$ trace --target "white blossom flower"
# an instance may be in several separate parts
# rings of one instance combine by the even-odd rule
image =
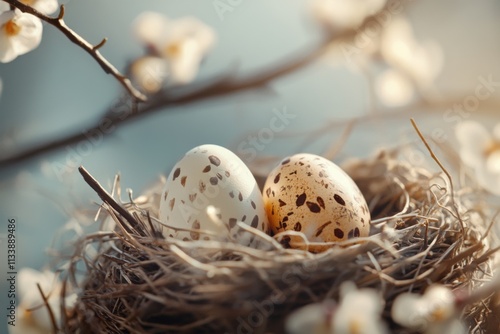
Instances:
[[[48,15],[53,13],[57,10],[59,5],[57,0],[19,0],[20,2],[24,4],[32,7],[37,10],[43,14]]]
[[[455,334],[466,333],[465,329],[458,318],[458,311],[455,302],[455,297],[452,291],[441,285],[435,285],[429,286],[423,295],[408,293],[403,293],[396,298],[393,304],[391,312],[392,317],[395,322],[409,329],[414,330],[422,331],[427,334]]]
[[[462,161],[468,166],[474,169],[479,184],[484,188],[494,194],[500,195],[500,123],[496,124],[491,134],[481,123],[473,121],[463,121],[455,127],[455,133],[460,146],[460,156]]]
[[[384,302],[376,291],[371,289],[357,289],[353,283],[348,282],[341,285],[341,298],[340,303],[336,308],[333,302],[327,302],[320,304],[310,304],[292,313],[288,318],[285,325],[288,334],[293,334],[305,333],[322,334],[381,334],[388,333],[387,329],[380,316],[384,306]]]
[[[376,334],[387,333],[387,329],[380,316],[384,307],[384,302],[378,292],[372,289],[357,289],[354,284],[350,282],[346,282],[341,287],[341,299],[339,308],[335,311],[332,333],[339,334]]]
[[[55,320],[59,325],[61,319],[60,308],[60,295],[62,286],[58,279],[56,274],[48,270],[42,272],[29,268],[24,268],[19,271],[18,276],[19,305],[16,310],[16,326],[9,326],[9,334],[23,334],[28,333],[35,334],[39,334],[52,332],[52,325],[47,307],[46,307],[38,289],[37,284],[39,284],[53,313]],[[76,294],[70,294],[65,301],[67,307],[71,307],[76,301]]]
[[[386,62],[406,75],[417,85],[420,90],[428,89],[441,71],[443,62],[443,58],[441,49],[437,43],[433,41],[418,42],[415,38],[413,30],[409,21],[403,17],[397,17],[383,30],[380,43],[380,51]]]
[[[30,14],[23,13],[17,9],[5,11],[0,14],[0,62],[5,63],[12,61],[18,56],[26,53],[34,49],[40,44],[43,28],[40,19]]]
[[[375,82],[375,91],[380,101],[384,104],[390,107],[394,107],[406,105],[414,96],[414,90],[412,82],[403,74],[399,71],[393,68],[388,68],[376,77]]]
[[[311,9],[313,17],[321,24],[326,27],[332,29],[344,29],[355,28],[362,24],[367,17],[376,13],[384,7],[386,0],[313,0],[311,3]]]
[[[154,55],[162,57],[167,60],[169,67],[169,73],[170,81],[177,84],[185,84],[191,82],[195,77],[197,73],[201,62],[214,43],[215,39],[215,34],[212,28],[209,27],[197,19],[192,17],[187,17],[174,20],[169,19],[160,14],[152,12],[145,12],[138,17],[134,24],[134,30],[137,37]]]
[[[153,56],[144,56],[136,59],[130,66],[131,78],[134,83],[143,90],[144,93],[151,94],[158,92],[162,87],[168,77],[169,67],[168,63],[164,58]]]
[[[317,334],[327,334],[332,333],[332,318],[335,307],[335,302],[328,300],[322,303],[309,304],[293,312],[287,319],[285,324],[287,334],[300,334],[304,333]]]

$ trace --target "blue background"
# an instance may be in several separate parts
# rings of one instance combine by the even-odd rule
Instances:
[[[169,108],[120,127],[102,142],[80,155],[80,161],[102,184],[109,187],[116,173],[121,172],[123,188],[132,188],[137,195],[169,170],[182,154],[198,144],[215,143],[234,149],[251,135],[268,126],[274,110],[284,108],[297,117],[259,154],[264,155],[285,155],[300,150],[321,153],[332,143],[339,139],[348,119],[366,114],[369,104],[368,94],[369,88],[366,78],[342,65],[333,67],[320,60],[292,74],[271,82],[265,91],[255,90],[186,106]],[[127,62],[142,54],[142,49],[131,33],[131,22],[143,10],[154,10],[174,18],[192,14],[214,28],[217,34],[217,43],[205,61],[199,78],[203,79],[232,69],[238,73],[252,73],[267,65],[289,59],[294,52],[303,50],[320,39],[319,31],[308,15],[306,0],[243,1],[220,19],[211,1],[174,1],[86,0],[67,2],[65,21],[89,42],[97,43],[105,36],[110,40],[100,51],[119,69],[124,69]],[[114,79],[103,72],[96,62],[52,27],[45,25],[42,44],[34,51],[0,67],[3,90],[0,100],[0,149],[3,154],[73,131],[82,131],[116,100],[122,89]],[[0,233],[6,233],[6,221],[14,216],[17,221],[17,266],[40,268],[50,260],[47,251],[57,230],[76,214],[94,212],[98,198],[83,181],[75,169],[59,180],[52,166],[65,163],[70,151],[78,148],[74,145],[0,169]],[[443,48],[445,60],[444,68],[436,83],[441,96],[455,98],[473,94],[479,76],[491,76],[500,82],[500,23],[497,19],[500,9],[498,1],[482,1],[481,5],[468,1],[427,1],[403,1],[406,13],[413,23],[418,39],[436,39]],[[440,128],[450,135],[454,124],[446,121],[443,116],[449,105],[444,104],[433,108],[415,108],[399,111],[378,108],[379,116],[365,119],[356,126],[337,159],[366,156],[383,146],[394,146],[397,141],[415,139],[408,117],[415,117],[426,134]],[[499,121],[498,109],[490,106],[500,98],[500,91],[496,93],[472,116],[490,124]],[[0,310],[6,308],[5,256],[0,256]],[[1,240],[2,254],[5,248],[5,240]],[[311,141],[313,133],[321,136]]]

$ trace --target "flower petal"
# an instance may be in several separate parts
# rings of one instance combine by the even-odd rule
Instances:
[[[10,38],[5,34],[1,32],[0,33],[0,62],[5,63],[7,63],[15,59],[18,55],[15,51]]]
[[[475,121],[466,120],[461,122],[456,126],[455,130],[455,134],[457,139],[462,146],[476,150],[484,148],[490,141],[491,137],[486,128],[479,123]]]
[[[460,145],[460,155],[462,160],[465,164],[474,168],[481,168],[485,162],[484,150],[491,141],[491,136],[485,128],[480,123],[473,121],[461,121],[455,128],[455,135]]]
[[[381,320],[380,315],[384,307],[384,303],[380,295],[376,290],[370,289],[357,289],[355,285],[350,282],[342,283],[341,290],[341,303],[334,314],[333,323],[333,333],[376,333],[378,334],[387,332],[385,325]]]
[[[194,17],[184,17],[175,21],[175,29],[177,30],[177,34],[187,38],[195,40],[199,47],[199,51],[204,54],[212,47],[215,42],[215,33],[213,29]]]
[[[496,175],[497,179],[500,178],[500,150],[496,150],[487,157],[486,162],[486,167],[488,171],[494,175]]]
[[[180,46],[180,50],[179,55],[170,59],[170,64],[171,82],[178,84],[186,84],[192,81],[195,77],[198,71],[201,60],[203,55],[196,41],[192,40],[188,40],[183,42]]]
[[[136,59],[131,66],[131,75],[132,79],[145,93],[150,94],[158,92],[162,88],[169,73],[167,61],[163,58],[150,56],[147,56]]]
[[[133,25],[133,30],[134,34],[139,41],[147,45],[157,47],[162,44],[164,39],[165,33],[169,29],[170,21],[164,15],[154,12],[147,11],[142,13],[134,20]]]
[[[493,131],[493,135],[495,140],[499,142],[500,142],[500,123],[497,123],[494,128]]]
[[[57,0],[18,0],[21,2],[34,8],[40,12],[46,15],[49,15],[53,13],[57,10],[59,5]]]
[[[41,297],[37,287],[38,283],[46,295],[54,289],[59,289],[59,282],[55,273],[48,270],[40,271],[30,268],[25,267],[21,269],[18,274],[19,292],[20,300],[22,303],[27,302],[29,305],[31,301],[35,301],[37,304],[41,299]]]
[[[426,308],[424,303],[422,303],[421,299],[422,297],[416,294],[408,293],[403,293],[398,296],[394,301],[391,311],[391,315],[393,320],[397,323],[405,327],[413,329],[423,329],[427,327],[427,321],[425,317]]]
[[[20,33],[12,38],[15,52],[19,55],[21,55],[33,50],[40,44],[42,36],[43,28],[42,23],[40,19],[30,14],[22,13],[18,13],[16,19],[14,19],[15,23],[19,25],[21,29]]]
[[[387,69],[376,78],[375,85],[376,92],[381,102],[388,106],[393,107],[402,106],[408,104],[414,96],[414,89],[412,84],[409,79],[400,72],[394,69]]]
[[[285,324],[286,333],[291,334],[313,333],[316,334],[326,334],[331,333],[331,331],[328,312],[331,312],[329,303],[318,304],[310,304],[296,310],[287,317]]]
[[[386,0],[313,0],[310,7],[313,18],[321,24],[330,28],[342,29],[357,28],[368,16],[377,12],[382,9],[386,2]]]
[[[26,53],[36,48],[40,43],[42,36],[43,27],[40,19],[30,14],[23,13],[16,9],[15,11],[8,11],[0,14],[0,62],[10,62],[18,56]],[[9,34],[5,28],[5,24],[12,24],[19,30]]]

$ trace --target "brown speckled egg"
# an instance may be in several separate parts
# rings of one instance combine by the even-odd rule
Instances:
[[[302,153],[286,158],[276,167],[272,171],[267,178],[263,191],[264,204],[270,225],[275,234],[287,230],[300,231],[306,236],[309,242],[325,242],[342,241],[357,237],[365,237],[369,235],[370,225],[370,213],[365,199],[356,184],[342,169],[332,162],[320,156]],[[282,242],[294,248],[305,248],[299,238],[293,237],[284,237]],[[329,247],[312,246],[308,249],[314,252],[324,251]]]

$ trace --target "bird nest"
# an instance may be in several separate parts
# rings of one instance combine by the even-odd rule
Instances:
[[[434,172],[413,166],[394,151],[386,151],[367,159],[353,161],[343,166],[364,194],[372,214],[371,233],[369,237],[332,244],[328,251],[316,254],[302,250],[285,248],[280,241],[284,235],[269,236],[244,224],[237,225],[261,240],[256,248],[244,246],[230,239],[219,241],[203,240],[185,241],[164,237],[157,217],[162,181],[138,198],[123,203],[114,199],[83,169],[79,170],[103,200],[106,228],[86,235],[77,240],[66,268],[65,289],[77,291],[79,296],[75,307],[63,313],[63,331],[69,333],[162,333],[166,332],[249,333],[282,333],[287,314],[303,305],[328,299],[338,300],[339,288],[344,281],[353,281],[357,286],[377,289],[385,300],[384,318],[393,332],[409,333],[391,321],[390,310],[395,297],[404,292],[420,293],[432,283],[441,283],[452,289],[472,289],[490,277],[492,256],[489,215],[477,192],[453,188],[449,174],[442,171]],[[484,332],[491,315],[487,299],[468,306],[462,316],[468,326],[478,332]]]

